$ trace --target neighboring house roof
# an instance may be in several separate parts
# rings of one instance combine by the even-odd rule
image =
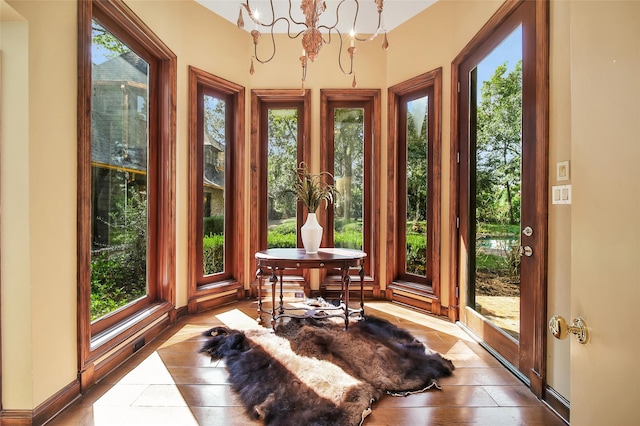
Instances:
[[[204,185],[213,188],[224,189],[225,175],[224,170],[219,170],[216,164],[209,164],[205,163],[204,168]],[[208,150],[213,150],[217,153],[224,152],[225,148],[223,144],[210,137],[206,131],[204,133],[204,146],[205,152]],[[204,158],[207,158],[206,154]]]
[[[147,85],[148,81],[148,64],[134,52],[130,51],[110,59],[100,64],[93,65],[92,70],[92,79],[95,81],[125,81],[134,82]]]
[[[111,104],[102,111],[95,109],[91,127],[92,139],[92,162],[103,166],[129,170],[135,172],[146,173],[147,163],[146,141],[128,140],[130,141],[114,140],[112,133],[112,116],[115,112],[110,110]],[[114,91],[120,91],[128,87],[133,87],[146,90],[147,83],[148,64],[134,52],[129,51],[92,67],[92,81],[95,86],[112,87]]]

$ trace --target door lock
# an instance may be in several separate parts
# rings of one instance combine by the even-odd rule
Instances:
[[[525,236],[530,237],[533,233],[533,229],[529,226],[528,226],[524,228],[522,232]]]
[[[533,251],[531,247],[529,246],[520,246],[519,253],[520,257],[524,256],[531,257],[533,253]]]

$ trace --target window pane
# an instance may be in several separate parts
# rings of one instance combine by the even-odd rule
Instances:
[[[224,272],[225,190],[226,116],[226,104],[224,100],[204,94],[203,101],[204,105],[203,154],[203,274],[207,275]]]
[[[518,250],[520,246],[522,173],[522,28],[520,25],[477,65],[476,76],[478,83],[473,97],[477,103],[477,127],[471,130],[476,132],[475,172],[473,177],[476,192],[472,195],[475,208],[474,240],[475,244],[475,277],[474,284],[475,310],[517,340],[520,333],[520,258]]]
[[[291,186],[293,174],[297,166],[298,134],[298,109],[293,108],[289,109],[268,109],[268,142],[267,215],[268,223],[267,238],[268,248],[297,248],[297,227],[296,216],[297,202],[295,196],[291,191]]]
[[[92,42],[92,124],[91,133],[92,189],[91,318],[93,320],[111,312],[147,294],[147,172],[148,130],[147,114],[148,102],[148,64],[117,38],[93,21]]]
[[[335,149],[334,158],[334,173],[336,188],[339,193],[334,204],[334,247],[363,250],[363,219],[364,165],[364,108],[336,108],[334,112],[334,145]]]
[[[426,277],[427,251],[427,217],[428,201],[427,197],[428,131],[428,97],[426,96],[407,102],[406,141],[406,192],[406,261],[405,269],[407,273]]]

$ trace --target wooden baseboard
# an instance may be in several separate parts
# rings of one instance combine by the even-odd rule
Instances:
[[[53,395],[41,404],[35,408],[33,416],[33,425],[42,425],[52,418],[73,402],[75,399],[80,397],[80,384],[77,380],[70,383],[62,389]]]
[[[4,410],[0,412],[0,425],[5,426],[33,426],[33,412],[30,410]]]
[[[556,412],[561,419],[568,425],[570,424],[570,402],[566,398],[561,395],[554,389],[546,385],[543,395],[543,400],[552,410]]]

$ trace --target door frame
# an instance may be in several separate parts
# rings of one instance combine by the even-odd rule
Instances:
[[[464,295],[466,270],[466,250],[461,231],[460,201],[459,197],[462,186],[461,175],[460,142],[461,134],[459,122],[464,102],[461,98],[459,81],[461,64],[473,55],[495,32],[499,26],[507,21],[520,8],[531,7],[530,13],[535,13],[535,79],[534,90],[531,94],[535,100],[535,117],[528,117],[523,114],[523,120],[534,119],[535,143],[535,187],[531,194],[536,200],[536,212],[533,225],[537,236],[531,244],[538,260],[531,268],[533,281],[540,284],[528,290],[527,297],[531,298],[531,303],[527,305],[533,321],[531,333],[526,342],[521,340],[521,371],[512,366],[508,366],[511,370],[530,386],[531,391],[539,398],[544,397],[545,387],[546,361],[547,249],[548,198],[549,86],[548,82],[549,68],[549,3],[544,1],[507,0],[452,62],[451,79],[451,142],[450,233],[451,237],[450,246],[451,265],[450,272],[450,303],[449,316],[452,321],[459,321],[464,314],[466,301]]]

